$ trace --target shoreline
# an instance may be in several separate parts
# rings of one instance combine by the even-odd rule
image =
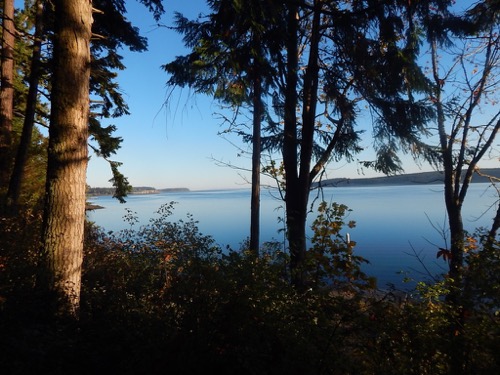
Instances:
[[[86,211],[91,211],[99,209],[104,209],[105,207],[98,205],[93,203],[87,202],[85,208]]]
[[[329,179],[319,182],[313,183],[313,187],[358,187],[381,186],[396,186],[419,185],[431,185],[444,184],[443,172],[435,171],[425,172],[412,173],[390,176],[373,177],[363,178],[339,178]],[[485,175],[491,176],[496,179],[500,179],[500,168],[485,168],[480,171]],[[487,183],[491,181],[487,178],[489,177],[474,174],[471,183]]]
[[[328,179],[318,182],[314,182],[311,187],[314,189],[321,187],[366,187],[422,185],[436,185],[443,184],[443,176],[442,172],[436,171],[430,172],[422,172],[388,176],[360,178],[338,178]],[[166,193],[184,193],[193,192],[189,189],[184,187],[176,188],[169,188],[157,189],[153,187],[136,187],[127,195],[148,195]],[[111,188],[94,187],[89,189],[87,193],[87,200],[93,197],[106,196],[113,196],[115,189]],[[481,172],[498,180],[500,179],[500,168],[485,168]],[[491,181],[487,177],[475,174],[472,179],[471,183],[487,183]],[[91,209],[97,209],[104,208],[97,205],[90,204]]]

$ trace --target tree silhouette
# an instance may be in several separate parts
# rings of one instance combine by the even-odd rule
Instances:
[[[270,58],[270,42],[280,26],[280,5],[272,1],[255,0],[244,2],[234,0],[208,1],[212,13],[195,21],[190,21],[178,13],[176,20],[176,30],[184,35],[185,44],[193,49],[187,56],[181,56],[162,67],[171,75],[167,83],[172,87],[191,87],[198,93],[211,95],[222,102],[231,105],[237,113],[243,105],[252,112],[252,134],[248,136],[240,130],[235,130],[252,144],[252,189],[251,200],[250,249],[257,254],[259,249],[261,137],[262,122],[265,110],[263,99],[267,96],[275,69]]]
[[[416,64],[415,39],[409,37],[411,26],[400,19],[407,16],[406,3],[388,2],[366,3],[329,2],[317,0],[298,3],[293,1],[273,2],[266,12],[277,22],[264,24],[265,17],[256,19],[247,11],[248,22],[260,28],[266,28],[267,32],[260,34],[260,48],[265,51],[266,61],[261,70],[264,96],[272,99],[274,114],[267,111],[262,145],[265,149],[282,154],[284,177],[287,235],[290,249],[292,280],[298,286],[304,285],[303,265],[306,251],[306,222],[309,194],[313,182],[320,177],[325,166],[330,160],[344,157],[350,160],[362,148],[358,145],[359,133],[355,128],[360,102],[368,103],[376,120],[378,160],[366,163],[385,173],[401,170],[397,150],[408,150],[416,144],[424,149],[419,140],[426,120],[433,114],[426,104],[416,102],[410,93],[424,89],[424,78]],[[250,85],[240,80],[242,69],[242,56],[247,56],[253,45],[240,49],[229,43],[222,42],[239,35],[230,23],[220,22],[232,8],[225,6],[203,22],[191,22],[183,18],[178,20],[178,30],[185,35],[185,44],[194,51],[164,66],[171,75],[170,85],[189,86],[199,92],[213,94],[229,101],[238,99]],[[223,2],[207,2],[211,4],[232,4]],[[387,70],[395,73],[386,76]],[[247,134],[245,140],[253,140]]]

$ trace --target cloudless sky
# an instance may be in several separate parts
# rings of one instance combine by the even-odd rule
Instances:
[[[148,10],[136,1],[128,0],[127,5],[127,17],[148,40],[148,52],[134,53],[122,49],[126,70],[119,72],[118,81],[132,114],[112,120],[104,124],[114,124],[118,128],[115,135],[123,138],[122,147],[112,159],[123,163],[121,170],[133,186],[151,186],[157,188],[168,188],[185,187],[193,190],[242,188],[250,186],[250,172],[221,165],[217,161],[249,169],[251,164],[250,153],[242,154],[236,145],[249,151],[250,145],[243,145],[239,137],[230,134],[223,137],[217,134],[225,128],[216,113],[222,112],[218,103],[207,97],[193,94],[187,89],[174,91],[166,107],[165,102],[169,91],[166,85],[168,77],[160,66],[171,61],[177,56],[189,53],[184,47],[181,35],[165,27],[158,27]],[[192,19],[206,10],[205,0],[166,0],[164,4],[166,11],[160,23],[172,26],[175,10]],[[110,186],[111,173],[108,164],[94,155],[88,164],[87,183],[93,187]],[[327,178],[347,177],[354,178],[379,175],[365,168],[360,175],[359,164],[342,161],[330,164]],[[371,126],[368,118],[359,123],[368,130],[362,145],[369,148],[371,144],[370,133]],[[409,159],[405,159],[405,172],[413,172],[422,170]],[[359,155],[359,159],[369,159],[373,157],[371,150]],[[262,183],[273,183],[264,177]]]
[[[168,106],[164,105],[169,92],[166,86],[168,75],[161,69],[161,65],[172,61],[176,56],[188,53],[184,46],[181,35],[165,27],[158,27],[147,9],[136,1],[130,0],[127,4],[127,17],[148,40],[148,52],[140,53],[122,50],[126,70],[119,72],[118,80],[132,115],[110,120],[106,124],[115,124],[118,128],[114,134],[123,138],[122,147],[112,159],[123,163],[120,169],[133,186],[152,186],[158,188],[186,187],[192,190],[245,188],[250,186],[250,172],[243,170],[251,167],[250,153],[242,154],[238,147],[250,151],[250,145],[243,144],[238,136],[230,134],[218,135],[225,128],[217,113],[221,112],[219,104],[206,96],[195,95],[187,89],[176,90],[170,98]],[[164,2],[166,11],[160,23],[172,26],[175,10],[192,19],[206,10],[205,0],[168,0]],[[87,183],[93,187],[110,186],[111,173],[108,163],[93,155],[88,166]],[[341,162],[331,165],[329,177],[359,177],[356,162],[351,165]],[[237,169],[222,165],[218,161],[231,164],[241,169]],[[273,183],[263,177],[263,183]],[[365,145],[371,145],[368,140]]]
[[[130,108],[131,115],[109,120],[118,127],[115,134],[123,138],[122,147],[112,159],[122,162],[121,171],[126,175],[133,186],[153,186],[157,188],[172,187],[187,187],[193,190],[236,187],[243,182],[234,170],[217,166],[212,158],[222,159],[228,161],[236,156],[236,148],[216,134],[221,130],[212,114],[218,110],[218,106],[206,97],[190,95],[189,90],[177,90],[171,98],[168,107],[164,105],[168,91],[166,85],[167,75],[160,66],[187,52],[184,48],[181,35],[164,27],[158,27],[147,9],[136,1],[128,1],[128,11],[127,18],[140,29],[142,35],[148,38],[149,51],[142,53],[132,53],[126,50],[122,51],[126,70],[120,71],[118,79],[125,98]],[[172,25],[174,9],[193,19],[202,9],[204,2],[199,0],[180,1],[176,0],[165,1],[166,13],[161,22],[166,25]],[[111,176],[108,164],[94,155],[89,164],[87,181],[90,186],[110,186],[109,180]]]

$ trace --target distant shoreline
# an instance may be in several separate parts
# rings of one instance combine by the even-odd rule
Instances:
[[[439,184],[443,184],[443,173],[438,171],[424,172],[404,174],[392,176],[373,177],[361,178],[337,178],[324,180],[319,183],[317,182],[313,184],[312,188],[323,187],[359,187],[382,186],[428,185]],[[135,187],[128,195],[144,195],[166,193],[192,192],[186,187],[157,189],[153,187]],[[89,187],[87,193],[87,197],[106,196],[114,195],[115,189],[106,187]],[[500,168],[490,168],[488,169],[482,169],[482,173],[500,179]],[[481,176],[475,174],[472,179],[472,183],[485,183],[489,182],[488,178]],[[96,209],[103,208],[97,205],[88,204],[87,209]]]
[[[346,187],[381,186],[414,185],[423,185],[442,184],[444,180],[443,177],[443,173],[438,171],[434,171],[430,172],[425,172],[413,173],[391,176],[374,177],[364,178],[335,178],[321,181],[321,183],[315,183],[313,187]],[[495,168],[485,169],[487,168],[481,170],[482,173],[496,178],[500,178],[500,168]],[[472,179],[472,183],[485,183],[489,182],[488,178],[474,174]]]
[[[153,187],[134,187],[128,195],[145,195],[158,194],[166,192],[170,192],[174,193],[179,192],[187,192],[191,191],[187,188],[173,188],[157,189]],[[115,192],[115,188],[101,187],[89,187],[86,194],[87,199],[94,197],[103,196],[112,196]],[[104,209],[105,207],[99,205],[91,202],[87,202],[84,210],[89,211],[100,209]]]
[[[171,188],[157,189],[153,187],[133,187],[131,192],[127,195],[142,195],[157,194],[167,192],[174,192],[172,193],[181,192],[189,192],[190,190],[184,187],[178,188]],[[107,196],[115,194],[115,188],[103,187],[91,187],[87,189],[87,197],[103,196]]]

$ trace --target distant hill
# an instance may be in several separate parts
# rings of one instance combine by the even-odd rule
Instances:
[[[190,190],[186,188],[171,188],[157,189],[153,187],[143,186],[139,187],[133,187],[131,192],[129,193],[130,195],[151,194],[157,194],[161,192],[187,192]],[[113,195],[115,191],[115,188],[103,187],[89,187],[87,190],[87,196],[98,196]]]
[[[385,186],[408,185],[440,184],[443,183],[443,172],[433,171],[431,172],[425,172],[405,174],[393,176],[389,176],[366,178],[339,178],[324,180],[321,182],[321,186],[326,187],[342,187],[351,186],[355,187],[370,186]],[[482,173],[498,178],[500,178],[500,168],[493,168],[489,169],[481,169]],[[490,182],[487,178],[475,174],[472,179],[472,183],[479,183]]]

